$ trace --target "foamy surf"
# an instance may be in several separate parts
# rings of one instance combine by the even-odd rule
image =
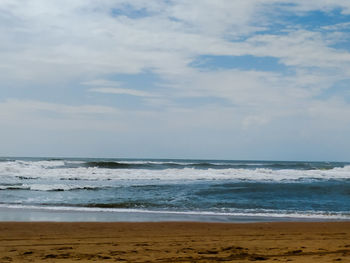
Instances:
[[[337,163],[335,164],[324,163],[323,165],[310,163],[273,163],[269,162],[253,163],[249,162],[245,164],[241,162],[234,163],[224,162],[199,162],[195,163],[191,162],[186,163],[182,162],[120,161],[117,162],[107,161],[30,161],[14,160],[16,161],[4,161],[0,162],[0,176],[5,179],[15,178],[20,179],[50,179],[73,180],[157,180],[168,181],[217,180],[258,181],[275,181],[279,182],[286,181],[315,180],[343,180],[350,179],[350,165]],[[243,167],[245,168],[234,168],[232,167]]]

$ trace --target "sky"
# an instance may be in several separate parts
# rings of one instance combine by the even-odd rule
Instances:
[[[0,156],[104,157],[129,158],[198,158],[202,159],[350,161],[350,0],[156,0],[0,0]]]

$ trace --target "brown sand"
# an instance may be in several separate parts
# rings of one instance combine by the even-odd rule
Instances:
[[[350,262],[350,222],[314,223],[274,223],[242,224],[192,223],[10,223],[2,222],[0,226],[0,262],[95,262],[222,262],[249,262],[253,261],[276,262]]]

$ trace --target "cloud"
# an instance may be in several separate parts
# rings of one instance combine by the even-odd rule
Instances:
[[[0,16],[4,22],[0,28],[0,51],[2,58],[0,65],[3,69],[0,77],[9,81],[42,82],[58,81],[63,78],[69,81],[78,78],[83,79],[118,73],[137,74],[148,68],[160,74],[183,74],[191,70],[188,65],[197,55],[204,54],[273,56],[280,59],[283,64],[294,66],[298,65],[320,66],[329,64],[328,57],[335,62],[347,60],[348,54],[327,48],[320,34],[303,30],[292,32],[285,36],[269,34],[254,36],[253,33],[268,29],[272,22],[268,16],[273,9],[281,3],[284,10],[298,9],[305,11],[340,8],[346,9],[348,5],[341,1],[331,2],[307,1],[279,1],[275,0],[253,1],[201,1],[200,6],[194,1],[173,1],[167,2],[154,0],[146,1],[99,1],[49,2],[40,0],[23,2],[15,1],[2,1]],[[132,11],[146,14],[137,16],[128,15]],[[241,41],[241,37],[248,38],[247,41]]]
[[[350,52],[343,50],[339,50],[327,46],[327,37],[318,32],[314,32],[305,30],[294,30],[284,35],[272,35],[270,34],[254,36],[247,40],[247,42],[252,48],[251,54],[259,56],[270,56],[279,58],[282,63],[288,66],[310,67],[323,68],[335,68],[340,69],[346,67],[350,67]]]
[[[114,87],[118,87],[122,85],[122,82],[108,80],[102,79],[95,79],[97,80],[92,80],[80,83],[83,85],[92,86]]]
[[[89,86],[93,86],[96,88],[91,88],[87,91],[94,92],[108,94],[121,94],[134,96],[145,97],[158,97],[156,96],[158,95],[147,92],[140,90],[121,88],[119,87],[123,85],[123,83],[121,82],[102,79],[98,79],[96,80],[92,80],[85,82],[81,83],[82,85]]]
[[[224,131],[228,134],[254,128],[257,135],[267,133],[269,127],[280,126],[292,130],[291,126],[285,125],[283,120],[290,119],[302,126],[307,120],[315,126],[304,127],[310,134],[325,121],[336,127],[343,127],[339,116],[348,116],[349,104],[346,98],[340,99],[342,94],[337,85],[343,81],[348,82],[350,77],[350,53],[346,44],[348,23],[339,18],[350,14],[350,3],[342,0],[286,0],[216,0],[187,1],[137,0],[99,0],[54,1],[36,0],[2,0],[0,4],[0,80],[1,86],[0,121],[4,125],[28,126],[62,130],[79,129],[121,131],[145,133],[152,137],[158,127],[165,134],[175,132],[187,134],[189,138],[205,137],[206,131]],[[192,63],[204,55],[231,57],[234,62],[235,57],[275,58],[277,70],[242,69],[237,65],[214,69],[195,67]],[[336,17],[327,25],[308,24],[307,16],[314,13]],[[117,76],[139,77],[144,74],[157,76],[150,85],[142,85],[142,78],[136,86]],[[109,94],[123,94],[142,98],[127,98],[140,103],[123,108],[118,104],[118,98]]]
[[[129,89],[119,88],[111,88],[105,87],[107,88],[93,88],[88,90],[91,92],[95,92],[109,94],[122,94],[134,96],[145,97],[156,97],[153,94],[142,91]]]
[[[14,112],[24,112],[28,111],[33,112],[38,111],[36,112],[44,111],[53,112],[67,115],[68,116],[72,116],[78,114],[86,115],[91,114],[115,114],[119,112],[114,108],[105,106],[95,105],[91,105],[73,106],[61,104],[54,103],[50,103],[38,101],[23,100],[13,99],[9,99],[6,101],[1,103],[0,106],[4,107],[2,113],[5,116]]]
[[[321,1],[315,0],[305,1],[301,0],[298,0],[294,1],[289,1],[289,3],[293,4],[293,9],[299,11],[307,12],[311,11],[320,10],[325,12],[329,12],[335,9],[340,9],[341,13],[344,14],[350,14],[350,4],[348,1],[340,0],[329,0]]]
[[[112,121],[118,119],[121,115],[121,113],[118,109],[110,107],[98,105],[88,105],[74,106],[62,104],[28,100],[9,99],[0,103],[0,125],[3,127],[24,130],[34,130],[39,133],[49,130],[61,131],[62,130],[84,130],[88,129],[93,130],[107,130],[111,129],[118,130],[122,129],[123,124],[114,122]]]
[[[332,25],[324,26],[323,25],[322,29],[336,31],[341,30],[345,30],[349,29],[350,25],[350,22],[346,22],[342,23],[337,23]]]

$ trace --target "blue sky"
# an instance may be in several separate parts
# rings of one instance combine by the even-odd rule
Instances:
[[[168,0],[111,0],[87,1],[3,0],[0,4],[0,156],[131,157],[144,158],[274,159],[279,160],[327,160],[350,161],[350,2],[345,0],[322,1],[316,0],[249,0],[245,1],[227,0],[176,1]]]

